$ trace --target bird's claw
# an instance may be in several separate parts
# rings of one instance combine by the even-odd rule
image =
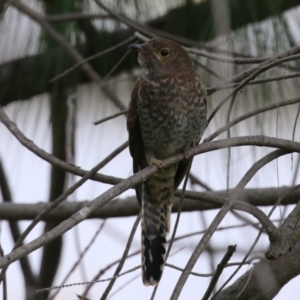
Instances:
[[[190,148],[187,148],[183,149],[184,158],[187,160],[190,158],[191,154],[191,149]]]
[[[150,163],[158,167],[159,170],[163,171],[163,170],[165,166],[162,161],[157,159],[153,157],[152,157],[150,161]]]

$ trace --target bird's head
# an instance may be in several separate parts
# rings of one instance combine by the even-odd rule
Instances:
[[[193,65],[191,59],[188,54],[180,45],[175,42],[168,40],[164,38],[156,37],[143,44],[132,44],[128,47],[135,50],[139,52],[138,59],[141,66],[147,70],[152,73],[163,73],[183,71],[193,68]]]

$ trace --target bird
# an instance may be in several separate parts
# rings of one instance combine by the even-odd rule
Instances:
[[[150,165],[156,165],[159,171],[135,187],[137,199],[141,207],[141,257],[142,279],[145,286],[154,286],[159,283],[164,269],[166,252],[166,238],[170,228],[170,220],[174,197],[174,192],[178,187],[186,174],[192,159],[190,149],[199,143],[207,124],[207,112],[206,89],[199,76],[194,69],[192,60],[184,48],[176,42],[160,37],[155,37],[142,44],[137,43],[129,45],[129,48],[138,52],[138,63],[147,71],[138,78],[132,91],[127,117],[127,127],[129,138],[129,148],[133,161],[133,168],[134,174]],[[180,152],[184,153],[184,161],[165,167],[162,161],[163,159]]]

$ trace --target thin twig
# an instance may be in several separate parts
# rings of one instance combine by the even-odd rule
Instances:
[[[197,184],[203,188],[208,191],[212,191],[213,189],[197,177],[193,174],[190,171],[189,178],[190,180],[192,185]]]
[[[295,72],[297,73],[287,74],[289,75],[271,76],[266,78],[260,79],[252,80],[246,85],[254,85],[258,84],[284,80],[300,77],[300,72]],[[217,91],[221,90],[234,88],[238,86],[240,84],[238,83],[231,83],[229,84],[220,84],[216,86],[209,88],[206,89],[208,95],[210,95]]]
[[[258,220],[263,226],[268,234],[271,235],[273,231],[276,231],[276,227],[262,211],[255,206],[238,200],[237,200],[232,204],[232,209],[235,209],[246,212],[250,214]],[[205,198],[201,197],[202,193],[195,192],[191,191],[186,191],[185,196],[186,194],[186,198],[189,198],[195,200],[204,200],[213,203],[218,203],[221,207],[227,202],[230,197],[230,195],[228,198],[222,197],[218,197],[208,194],[206,194]],[[233,189],[231,193],[234,191]]]
[[[46,161],[63,169],[66,171],[79,176],[84,176],[89,171],[81,169],[78,167],[61,160],[53,155],[45,151],[37,146],[33,141],[29,139],[20,131],[15,123],[11,121],[5,113],[3,109],[0,106],[0,118],[1,122],[5,125],[18,140],[24,147],[28,149],[36,155]],[[98,173],[98,174],[93,175],[90,179],[96,180],[105,183],[116,184],[122,181],[122,178],[115,178]],[[121,146],[123,150],[128,146],[128,142],[126,142]]]
[[[296,130],[297,126],[297,122],[299,117],[300,109],[300,105],[298,105],[298,108],[296,116],[294,123],[293,131],[292,135],[292,139],[294,142]]]
[[[193,54],[210,59],[215,61],[222,62],[237,64],[253,64],[260,63],[270,58],[271,57],[257,58],[240,58],[224,57],[216,55],[211,54],[204,51],[193,48],[188,47],[184,47],[187,52]]]
[[[109,299],[113,297],[124,288],[129,286],[129,284],[130,284],[134,281],[140,277],[140,274],[135,275],[133,278],[132,278],[126,282],[117,289],[112,293],[111,293],[107,299]]]
[[[60,74],[56,76],[49,80],[50,84],[51,83],[65,76],[84,64],[85,63],[97,58],[98,58],[103,55],[113,51],[118,48],[124,45],[125,45],[135,39],[135,36],[132,36],[127,39],[111,47],[100,52],[83,59],[79,62],[73,66],[69,68]],[[107,76],[103,80],[103,82],[105,81]],[[104,87],[104,83],[103,84]]]
[[[287,195],[296,189],[300,187],[300,185],[293,187],[287,191],[281,196],[278,199],[269,213],[268,216],[270,218],[275,209]],[[248,251],[242,261],[242,263],[245,262],[253,250],[260,238],[263,232],[263,227],[259,232],[256,238]],[[219,289],[216,293],[215,296],[217,296],[221,291],[229,282],[237,273],[240,269],[242,265],[239,265],[238,267],[225,282]]]
[[[221,261],[218,265],[215,273],[214,273],[210,283],[202,299],[203,300],[208,300],[214,288],[215,287],[220,276],[234,252],[236,251],[236,245],[232,245],[234,246],[228,246],[227,252],[225,254]]]
[[[102,295],[100,299],[103,300],[105,300],[107,297],[113,286],[115,282],[118,277],[117,277],[122,269],[125,263],[125,261],[128,255],[133,239],[134,236],[141,218],[141,214],[139,214],[136,219],[133,226],[128,239],[126,246],[121,259],[118,266],[115,271],[113,278],[109,283],[107,287]]]
[[[98,280],[91,282],[83,282],[75,283],[64,285],[58,286],[54,286],[46,288],[39,289],[35,292],[37,293],[40,293],[46,291],[57,289],[64,288],[81,285],[86,285],[92,283],[96,283],[110,281],[113,279],[115,279],[124,275],[132,272],[141,268],[141,266],[137,266],[135,267],[130,269],[124,272],[119,274],[119,275],[109,278]]]
[[[257,62],[261,59],[263,59],[262,63],[267,61],[268,59],[253,57],[252,55],[246,54],[240,52],[238,53],[233,51],[229,51],[225,49],[217,48],[209,46],[206,44],[197,42],[187,39],[180,37],[164,32],[157,30],[152,29],[154,28],[146,28],[151,31],[152,31],[152,35],[146,33],[147,35],[152,37],[157,36],[161,36],[178,42],[179,43],[190,46],[191,47],[199,47],[206,50],[206,51],[224,54],[233,57],[243,58],[250,59],[249,64],[252,58],[253,59],[252,63]],[[148,37],[140,33],[141,32],[143,32],[141,30],[134,33],[135,36],[143,41],[148,41],[149,39]],[[280,68],[282,67],[289,70],[298,72],[299,68],[283,65],[285,66],[279,66]],[[191,51],[188,49],[195,49],[193,48],[184,47],[189,51]],[[128,26],[134,28],[128,23],[126,23]],[[135,24],[137,25],[144,26],[144,25],[136,23]],[[298,49],[293,53],[295,54]],[[273,57],[269,58],[270,59]]]
[[[120,146],[110,154],[93,168],[87,173],[77,182],[72,186],[65,192],[55,200],[44,210],[37,216],[22,234],[17,242],[16,241],[15,247],[16,247],[20,246],[20,242],[24,240],[25,238],[29,233],[42,218],[44,216],[47,214],[56,207],[62,202],[71,194],[77,189],[84,183],[94,174],[100,169],[104,167],[108,163],[117,155],[124,149],[124,144]]]
[[[250,226],[252,226],[254,229],[259,230],[260,230],[261,226],[258,226],[262,223],[253,223],[250,219],[234,210],[232,210],[231,213],[238,219],[244,222]]]
[[[211,243],[208,243],[207,247],[206,248],[207,254],[209,257],[210,272],[213,273],[214,273],[215,269],[215,260],[216,260],[214,248]],[[203,212],[205,211],[200,211],[202,212],[199,212],[201,224],[204,229],[206,230],[208,226],[207,224],[206,215],[208,215]]]
[[[104,273],[110,269],[115,265],[119,263],[121,259],[119,259],[115,261],[106,266],[104,269],[99,270],[99,272],[94,276],[92,281],[91,282],[86,288],[82,294],[85,296],[87,295],[89,291],[92,287],[93,286],[93,282],[96,282]],[[138,250],[128,255],[127,258],[133,257],[134,256],[140,253],[140,250]]]
[[[81,300],[91,300],[91,299],[80,295],[76,294],[77,298]]]
[[[292,137],[293,142],[295,137],[296,127],[300,111],[300,105],[299,103],[297,112],[296,117],[294,123],[293,131],[292,136]],[[291,163],[293,169],[293,152],[291,155]],[[295,173],[296,175],[297,173],[297,169]],[[297,164],[298,166],[299,168],[299,163]],[[295,175],[294,178],[296,177]],[[299,162],[299,159],[298,160]],[[295,183],[295,180],[294,181]]]
[[[82,260],[85,255],[93,244],[94,244],[95,240],[102,230],[105,224],[105,221],[101,223],[98,229],[95,233],[91,240],[85,248],[80,254],[79,257],[63,280],[62,281],[61,286],[62,284],[63,286],[70,276],[75,270]],[[54,294],[49,297],[49,300],[55,299],[60,290],[58,289]]]
[[[209,73],[213,76],[220,80],[224,81],[224,78],[221,76],[211,68],[204,64],[203,64],[199,61],[195,59],[193,59],[193,62],[198,66]]]
[[[264,63],[260,64],[254,68],[246,71],[242,73],[242,74],[238,76],[233,78],[232,81],[241,81],[237,87],[225,97],[213,111],[208,118],[208,123],[211,123],[210,122],[215,115],[226,102],[231,98],[234,93],[236,93],[252,80],[260,74],[273,67],[288,61],[295,60],[300,58],[300,54],[296,55],[290,55],[290,51],[286,52],[285,52],[281,55],[287,55],[282,58],[278,59],[276,58],[280,55],[275,56],[273,59],[266,61],[269,63]],[[300,46],[296,46],[299,47],[298,52],[300,51]],[[246,76],[249,72],[250,76]]]
[[[204,142],[208,142],[213,140],[214,138],[218,136],[223,132],[224,132],[229,128],[249,118],[270,110],[277,109],[278,107],[282,107],[295,104],[300,102],[300,98],[296,98],[288,100],[282,101],[276,104],[272,104],[245,114],[235,119],[217,130],[205,139]]]
[[[54,23],[65,22],[81,20],[92,19],[96,18],[107,19],[111,19],[111,17],[110,16],[106,14],[96,13],[88,13],[90,14],[84,13],[64,13],[66,14],[50,15],[45,15],[45,17],[49,22]]]
[[[119,66],[121,64],[131,51],[130,49],[125,52],[125,53],[119,60],[115,65],[108,73],[104,78],[103,80],[106,81],[111,75]]]
[[[259,69],[267,70],[265,68],[265,67],[270,65],[275,66],[282,63],[289,61],[290,60],[284,60],[289,57],[293,57],[296,59],[297,55],[296,54],[300,52],[300,45],[297,45],[287,50],[275,55],[264,61],[258,65],[252,67],[236,75],[229,80],[231,82],[239,82],[245,79],[250,76],[254,73]]]
[[[126,110],[121,111],[110,116],[104,118],[100,120],[93,122],[94,125],[98,125],[102,123],[117,117],[124,114],[127,114],[128,110],[129,109],[124,109]]]
[[[7,284],[6,275],[4,272],[4,275],[2,279],[3,291],[3,300],[7,300]],[[0,244],[0,257],[3,257],[4,255],[4,253],[1,243]]]
[[[214,273],[202,273],[192,272],[189,274],[194,276],[201,277],[209,277],[213,276]],[[182,272],[184,269],[181,268],[172,264],[167,263],[164,265],[171,268]]]
[[[103,160],[88,172],[78,181],[65,192],[56,199],[36,217],[21,235],[20,235],[13,248],[13,251],[22,245],[22,243],[26,237],[38,223],[41,219],[61,203],[71,194],[83,184],[92,176],[97,173],[98,170],[102,168],[124,149],[124,144],[123,144],[110,154]],[[3,278],[3,274],[7,271],[7,267],[2,269],[0,276],[0,278]]]
[[[231,150],[230,146],[227,150],[227,166],[226,170],[227,170],[226,182],[227,190],[229,190],[230,180],[230,175],[231,157]],[[231,100],[227,113],[226,122],[227,125],[230,121],[230,118],[234,103],[235,103],[236,95],[236,93],[234,93]],[[231,136],[230,127],[228,127],[227,132],[227,138],[230,138]]]

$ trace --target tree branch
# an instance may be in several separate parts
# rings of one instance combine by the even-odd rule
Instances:
[[[225,190],[223,191],[207,192],[199,193],[191,191],[186,191],[185,199],[183,203],[183,212],[202,211],[220,208],[224,202],[229,196],[232,190]],[[277,201],[279,196],[285,194],[291,187],[281,187],[279,188],[245,189],[241,194],[237,203],[242,203],[233,208],[238,209],[244,203],[254,206],[273,206]],[[109,218],[126,217],[135,216],[139,213],[140,208],[135,196],[119,200],[117,199],[109,203],[100,209],[94,211],[88,218],[101,218],[105,219]],[[0,203],[0,219],[16,221],[17,220],[32,220],[49,206],[49,203],[36,203],[32,204],[14,203]],[[49,220],[64,221],[89,203],[88,201],[80,201],[78,202],[63,202],[60,206],[41,218],[41,220]],[[285,205],[295,204],[299,201],[300,195],[300,189],[288,194],[283,200],[281,205]],[[172,212],[177,212],[179,198],[176,196]],[[181,191],[177,189],[176,195],[180,197]],[[219,199],[219,201],[214,201],[214,199]]]
[[[300,153],[300,143],[284,139],[262,136],[247,136],[245,137],[237,137],[215,141],[207,143],[203,143],[191,149],[191,155],[195,155],[224,148],[242,146],[261,146],[274,148],[278,148],[292,152],[296,152]],[[35,145],[33,141],[28,139],[18,128],[16,124],[10,120],[1,107],[0,108],[0,121],[6,126],[22,145],[41,158],[50,163],[58,166],[62,168],[66,171],[79,176],[84,176],[88,171],[81,169],[71,164],[65,162],[52,155]],[[123,179],[96,173],[91,179],[105,183],[114,184],[120,183]],[[179,153],[168,159],[172,163],[176,163],[184,158],[183,154]]]
[[[50,231],[42,235],[38,238],[27,244],[17,249],[0,259],[0,268],[4,267],[26,255],[39,248],[45,244],[50,242],[64,233],[88,217],[92,212],[108,203],[109,201],[140,182],[146,179],[158,171],[157,167],[153,165],[148,167],[124,180],[108,190],[98,197],[96,198],[79,211]],[[244,138],[233,138],[231,139],[203,144],[191,149],[191,155],[195,155],[202,148],[207,149],[208,144],[213,144],[218,147],[228,147],[228,141],[232,142],[235,141],[234,145],[239,144],[241,139],[245,142]],[[254,140],[259,144],[261,143],[265,144],[266,139],[271,144],[275,142],[285,144],[287,148],[294,149],[300,151],[300,143],[292,142],[279,139],[263,137],[254,137]],[[164,165],[167,166],[176,163],[184,158],[183,152],[163,160]],[[3,120],[3,112],[0,108],[0,119]],[[253,137],[246,137],[246,141],[249,142]],[[33,143],[28,140],[29,144]]]
[[[248,299],[246,300],[262,299],[271,300],[280,290],[283,286],[293,278],[300,274],[300,241],[299,237],[300,227],[299,217],[300,205],[298,204],[286,219],[280,229],[280,240],[288,241],[288,243],[281,243],[280,247],[276,243],[272,245],[269,255],[274,253],[281,254],[274,259],[264,259],[259,262],[252,268],[238,279],[232,285],[220,292],[217,296],[212,299],[217,300],[229,300],[234,299],[239,300]]]

